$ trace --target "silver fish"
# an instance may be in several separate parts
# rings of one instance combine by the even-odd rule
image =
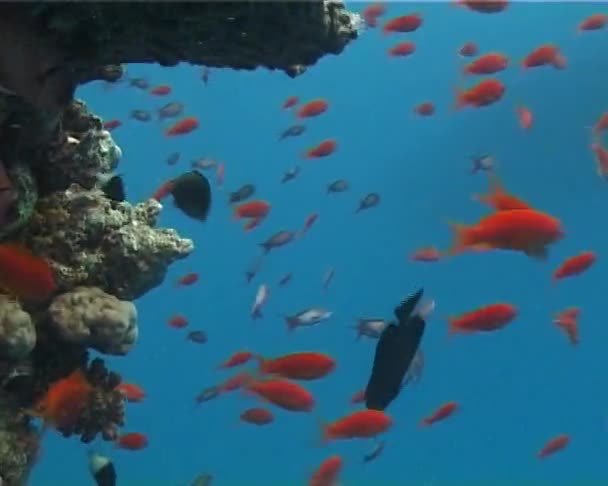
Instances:
[[[287,327],[289,331],[293,331],[298,327],[306,326],[307,327],[314,326],[330,318],[334,313],[321,308],[311,308],[298,312],[297,314],[289,316],[284,316]]]
[[[287,182],[294,179],[298,176],[300,172],[300,168],[297,166],[290,169],[286,172],[284,174],[281,181],[283,183]]]
[[[252,319],[258,319],[263,317],[261,310],[264,305],[267,301],[269,297],[270,293],[269,287],[265,284],[261,284],[258,289],[250,314]]]
[[[389,323],[385,320],[380,318],[359,318],[357,324],[351,327],[357,331],[356,339],[359,340],[363,336],[373,339],[378,339],[386,327]]]

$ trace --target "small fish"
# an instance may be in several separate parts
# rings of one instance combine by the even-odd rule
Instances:
[[[471,169],[471,174],[476,174],[481,171],[488,172],[492,172],[496,164],[493,157],[489,154],[471,155],[472,164]]]
[[[172,90],[170,86],[166,85],[161,85],[154,87],[149,90],[149,93],[156,96],[165,96],[171,93]]]
[[[101,183],[100,187],[105,196],[109,199],[117,202],[121,202],[125,201],[126,197],[124,185],[123,180],[121,175],[110,175],[106,178],[105,176],[97,176]]]
[[[246,272],[245,271],[246,282],[249,283],[252,281],[262,268],[264,261],[264,255],[257,257],[252,263]]]
[[[211,188],[208,180],[204,175],[194,169],[172,180],[171,189],[171,193],[174,199],[175,206],[184,213],[192,218],[202,222],[206,221],[212,202]]]
[[[183,113],[184,108],[184,104],[180,102],[169,102],[158,109],[157,113],[158,115],[158,119],[162,121],[163,120],[169,118],[173,118],[179,116]]]
[[[288,330],[292,331],[299,327],[307,327],[314,326],[330,318],[334,313],[321,308],[311,308],[298,312],[297,314],[289,316],[284,316],[284,319],[287,325]]]
[[[269,297],[270,293],[269,287],[265,284],[261,284],[257,291],[255,299],[250,314],[251,318],[254,319],[263,318],[261,310],[264,305],[267,301]]]
[[[354,212],[358,213],[364,210],[369,209],[378,205],[380,201],[380,195],[377,193],[370,193],[363,198],[359,203],[358,209]]]
[[[371,318],[369,319],[358,319],[358,323],[352,326],[357,332],[356,339],[359,340],[363,336],[367,337],[371,339],[378,339],[388,324],[386,320],[378,318]]]
[[[283,230],[276,233],[263,243],[260,243],[260,245],[263,249],[264,253],[265,254],[269,253],[272,249],[280,247],[285,245],[291,242],[295,237],[295,232],[287,230]]]
[[[219,396],[221,389],[217,386],[212,386],[205,389],[195,397],[196,404],[200,404],[211,400],[216,398]]]
[[[287,182],[294,179],[298,176],[300,172],[300,168],[297,166],[290,169],[283,174],[281,181],[283,183]]]
[[[327,186],[327,194],[346,192],[349,188],[349,184],[346,180],[340,179],[335,181],[334,181]]]
[[[149,89],[150,85],[149,84],[145,79],[141,78],[131,78],[129,81],[129,85],[133,87],[135,87],[142,90],[146,90]]]
[[[286,138],[299,136],[305,132],[306,128],[304,125],[293,125],[282,132],[279,137],[279,140],[283,140]]]
[[[327,291],[330,284],[334,277],[335,273],[335,269],[332,265],[332,267],[329,267],[329,268],[325,273],[322,280],[322,286],[324,291]]]
[[[191,485],[192,486],[211,486],[213,478],[213,476],[209,474],[204,474],[197,476]],[[206,80],[205,83],[206,85]]]
[[[150,113],[148,111],[142,110],[132,110],[130,113],[130,118],[134,119],[141,122],[146,122],[150,121],[152,117]]]
[[[195,343],[199,344],[203,344],[207,342],[208,341],[208,337],[206,333],[204,331],[200,330],[193,330],[195,331],[191,331],[187,334],[186,339]]]
[[[384,441],[380,441],[375,444],[375,445],[373,449],[368,453],[363,456],[363,462],[366,463],[370,462],[376,459],[380,456],[383,451],[385,446],[385,442]]]
[[[284,286],[288,284],[291,281],[292,277],[292,273],[286,273],[286,274],[282,276],[278,283],[279,286]]]
[[[191,167],[195,169],[207,170],[216,169],[218,165],[217,161],[213,159],[207,158],[198,158],[200,159],[195,159],[191,161]]]
[[[115,468],[113,464],[109,458],[96,453],[90,453],[89,458],[89,470],[94,479],[97,486],[115,486],[117,481],[117,476]]]
[[[254,195],[256,189],[253,184],[246,184],[241,186],[238,190],[230,193],[229,198],[229,204],[238,203],[244,201]]]
[[[194,272],[190,272],[179,278],[176,282],[176,286],[189,286],[194,284],[199,281],[199,277],[198,273]]]
[[[166,161],[167,165],[171,166],[176,165],[179,161],[181,156],[181,152],[174,152],[167,156]]]
[[[205,85],[206,87],[208,84],[208,83],[210,75],[210,69],[206,67],[204,67],[201,73],[201,79]]]
[[[190,116],[182,119],[176,122],[165,130],[165,135],[169,137],[180,136],[189,134],[195,130],[199,128],[200,124],[197,118]]]

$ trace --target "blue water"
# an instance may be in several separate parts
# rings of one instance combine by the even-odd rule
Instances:
[[[162,182],[189,169],[189,160],[207,155],[226,164],[226,187],[214,190],[215,204],[206,225],[190,220],[166,202],[158,226],[172,227],[196,242],[192,256],[171,266],[166,282],[137,301],[140,317],[140,341],[127,357],[107,357],[107,365],[148,392],[144,403],[128,404],[126,430],[149,434],[150,447],[140,452],[121,451],[101,441],[92,447],[112,457],[119,472],[119,485],[186,485],[202,472],[213,473],[216,485],[305,485],[313,469],[331,453],[344,458],[343,485],[566,484],[608,480],[606,429],[608,394],[605,381],[607,330],[605,312],[606,184],[596,175],[588,128],[608,106],[608,32],[576,34],[577,23],[602,7],[597,3],[512,4],[504,14],[484,15],[442,4],[390,4],[385,18],[421,11],[425,24],[414,34],[383,36],[380,30],[367,30],[339,56],[326,56],[296,80],[279,72],[212,70],[208,87],[200,81],[200,67],[128,66],[129,75],[172,86],[174,94],[161,99],[122,84],[106,92],[100,82],[83,86],[77,94],[101,117],[125,122],[113,134],[124,155],[120,165],[131,203],[148,198]],[[377,461],[363,466],[361,458],[373,445],[365,441],[342,441],[319,447],[317,417],[332,420],[353,410],[349,397],[366,384],[375,342],[355,342],[350,326],[358,316],[390,316],[397,301],[422,286],[438,305],[422,342],[427,364],[420,384],[407,388],[388,410],[396,423],[386,436],[387,448]],[[434,264],[412,263],[406,256],[422,246],[448,247],[451,237],[447,221],[473,222],[488,211],[470,196],[488,190],[485,176],[469,176],[469,156],[483,150],[495,156],[506,188],[562,220],[567,233],[544,263],[510,252],[467,254]],[[328,378],[307,384],[319,402],[313,415],[276,411],[276,422],[264,429],[239,424],[238,415],[257,401],[234,392],[193,410],[193,398],[198,392],[232,375],[213,368],[241,348],[273,356],[304,349],[332,353],[339,366]],[[508,86],[504,99],[489,108],[451,111],[461,63],[455,52],[466,41],[475,41],[483,52],[498,50],[511,56],[512,66],[498,77]],[[91,484],[84,447],[74,438],[66,440],[51,431],[44,439],[40,461],[30,480],[34,486]],[[503,330],[483,335],[447,337],[447,316],[499,301],[514,303],[521,311],[517,320]],[[200,130],[183,137],[165,138],[158,122],[142,123],[127,118],[131,109],[154,109],[173,99],[187,104],[186,114],[200,117]],[[225,202],[228,191],[255,182],[258,196],[273,203],[271,214],[263,224],[246,235]],[[242,275],[259,251],[258,244],[280,229],[297,229],[313,211],[321,217],[304,239],[271,253],[261,274],[247,286]],[[331,102],[328,112],[307,122],[306,134],[277,143],[278,134],[293,123],[293,115],[279,108],[290,94],[305,100],[322,97]],[[551,273],[563,259],[588,248],[599,253],[599,262],[586,274],[551,286]],[[533,49],[547,42],[557,43],[568,60],[568,69],[540,68],[523,72],[517,63]],[[326,324],[289,335],[279,314],[323,305],[336,313]],[[582,308],[580,345],[573,347],[551,322],[554,313],[573,304]],[[188,316],[191,328],[206,329],[210,341],[202,347],[184,340],[187,330],[171,329],[165,321],[176,312]],[[428,429],[417,428],[421,418],[451,399],[462,407],[453,417]],[[303,150],[330,136],[338,140],[338,152],[325,159],[305,161],[298,157]],[[248,314],[259,283],[269,283],[272,293],[262,321],[251,322]],[[547,440],[563,432],[572,435],[569,448],[542,462],[534,456]],[[417,42],[418,51],[408,59],[389,58],[385,50],[405,38]],[[535,127],[528,133],[519,128],[513,108],[522,102],[535,113]],[[378,191],[383,199],[377,208],[354,215],[359,198]],[[341,177],[351,183],[350,192],[327,198],[325,185]],[[437,105],[437,115],[425,119],[412,115],[413,106],[429,99]],[[201,274],[198,285],[176,289],[172,282],[191,270]],[[321,292],[321,276],[330,265],[337,270],[328,293]],[[299,179],[280,185],[282,173],[296,164],[303,168]],[[292,284],[280,289],[275,283],[287,270],[294,273]],[[167,166],[164,158],[176,150],[183,154],[179,165]],[[367,5],[353,2],[349,8],[359,12]]]

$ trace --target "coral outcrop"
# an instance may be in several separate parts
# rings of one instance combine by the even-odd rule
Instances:
[[[36,343],[36,331],[30,315],[22,309],[19,303],[15,301],[11,301],[7,296],[0,296],[0,359],[17,360],[27,357],[34,348]]]

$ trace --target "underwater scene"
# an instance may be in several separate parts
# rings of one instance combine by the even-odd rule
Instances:
[[[530,2],[475,0],[367,3],[327,1],[300,2],[207,2],[206,12],[267,9],[258,16],[224,15],[218,23],[234,30],[194,42],[196,4],[131,4],[127,30],[112,28],[89,45],[87,32],[111,10],[72,10],[66,5],[0,9],[0,56],[0,481],[1,486],[341,486],[608,485],[608,419],[606,290],[601,276],[606,272],[608,188],[608,5],[602,2]],[[157,9],[160,18],[192,16],[188,22],[137,20],[137,9]],[[294,25],[309,25],[306,36]]]

